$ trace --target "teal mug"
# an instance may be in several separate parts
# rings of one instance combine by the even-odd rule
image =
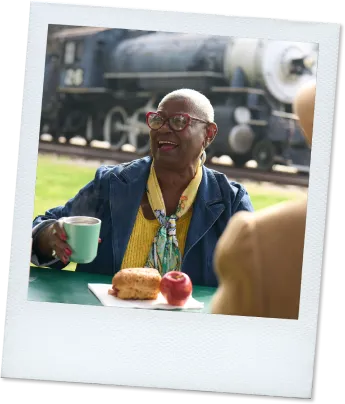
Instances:
[[[67,237],[67,242],[71,248],[72,252],[69,261],[82,264],[90,263],[96,258],[98,249],[101,224],[101,220],[92,217],[82,216],[64,217],[63,222],[64,227]]]

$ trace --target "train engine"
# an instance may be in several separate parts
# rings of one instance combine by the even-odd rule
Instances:
[[[291,105],[297,91],[307,80],[316,80],[317,45],[313,44],[255,39],[244,39],[204,35],[120,30],[114,29],[75,35],[70,33],[62,38],[64,56],[60,65],[60,79],[58,91],[60,103],[58,118],[60,131],[68,138],[78,134],[90,141],[94,139],[104,140],[117,150],[127,143],[131,143],[139,154],[147,154],[149,149],[148,129],[145,124],[145,113],[157,107],[159,101],[165,94],[178,88],[190,88],[200,91],[208,97],[214,107],[219,133],[207,150],[208,158],[229,155],[236,166],[243,166],[250,160],[255,160],[260,168],[268,170],[276,163],[308,167],[310,162],[310,150],[305,142],[297,123],[297,118],[292,114]],[[82,40],[78,46],[77,37]]]

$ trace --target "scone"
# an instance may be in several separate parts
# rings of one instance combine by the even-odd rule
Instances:
[[[112,289],[109,293],[121,299],[128,300],[155,300],[159,294],[161,277],[157,269],[151,268],[126,268],[128,269],[123,269],[116,273],[112,281]]]

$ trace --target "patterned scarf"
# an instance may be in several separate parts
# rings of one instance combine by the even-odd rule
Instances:
[[[168,272],[181,270],[181,256],[176,235],[176,221],[186,213],[192,205],[195,199],[202,177],[202,165],[198,167],[196,174],[185,190],[180,198],[176,213],[167,218],[163,197],[154,168],[154,164],[152,163],[146,191],[150,205],[156,217],[160,224],[160,227],[154,239],[145,267],[157,268],[162,276]]]

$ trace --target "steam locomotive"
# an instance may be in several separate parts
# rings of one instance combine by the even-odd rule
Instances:
[[[261,169],[270,170],[275,163],[305,167],[310,167],[310,150],[305,141],[292,110],[291,104],[298,89],[308,80],[315,80],[318,49],[314,44],[202,35],[88,27],[78,27],[63,30],[54,34],[55,50],[47,53],[41,117],[41,132],[51,133],[56,140],[62,134],[68,139],[78,135],[84,137],[89,143],[93,140],[105,140],[115,149],[119,149],[129,142],[143,156],[149,152],[149,133],[145,121],[146,112],[155,110],[161,98],[169,92],[179,88],[190,88],[200,91],[210,99],[215,111],[215,118],[219,131],[214,141],[207,150],[208,158],[229,155],[236,166],[243,166],[250,160],[255,160]]]

